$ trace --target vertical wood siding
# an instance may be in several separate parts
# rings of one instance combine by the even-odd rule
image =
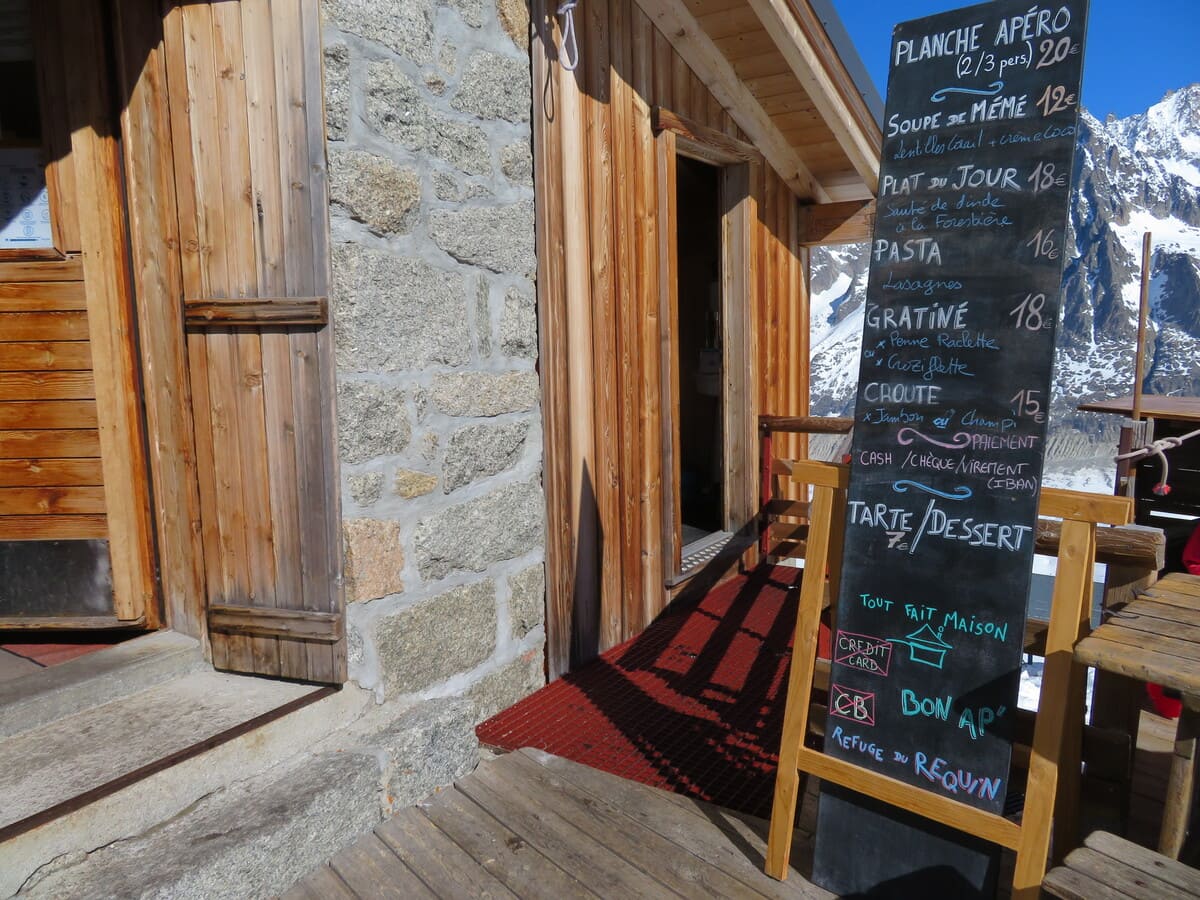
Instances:
[[[154,0],[115,0],[116,75],[123,103],[121,114],[132,275],[136,302],[142,375],[148,451],[157,537],[158,580],[167,620],[173,630],[199,637],[203,632],[204,585],[201,568],[200,519],[189,382],[181,310],[183,294],[170,129],[170,100],[167,81],[160,4]]]
[[[673,138],[651,133],[650,108],[661,106],[744,141],[745,136],[633,0],[593,0],[576,12],[581,64],[574,77],[557,63],[558,30],[551,3],[534,0],[534,152],[537,195],[539,319],[546,453],[549,672],[553,678],[587,656],[640,632],[665,607],[670,560],[664,559],[663,513],[673,503],[663,470],[663,349],[673,274],[667,267],[675,236],[667,216],[675,199],[664,195],[674,160],[665,158]],[[800,415],[807,413],[807,299],[797,238],[797,207],[789,188],[771,168],[755,166],[750,190],[755,216],[744,252],[753,303],[742,344],[752,350],[754,414]],[[585,333],[571,317],[589,316],[590,368],[586,393],[567,389],[581,375],[567,335]],[[570,275],[582,252],[587,270],[586,285]],[[584,480],[595,496],[594,511],[577,495]],[[575,120],[573,91],[578,91],[579,120]],[[784,449],[799,453],[799,441]]]
[[[264,322],[225,327],[193,324],[187,332],[187,349],[195,433],[204,573],[209,597],[212,658],[218,668],[327,682],[344,681],[346,662],[341,620],[339,515],[334,450],[332,345],[329,326],[273,326]],[[318,0],[243,0],[239,2],[167,4],[163,21],[179,236],[182,293],[185,301],[257,298],[326,297],[328,290],[327,202]]]

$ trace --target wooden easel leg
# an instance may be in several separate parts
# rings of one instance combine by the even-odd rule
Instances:
[[[1061,751],[1054,821],[1054,838],[1051,860],[1053,865],[1058,865],[1069,851],[1080,843],[1080,793],[1082,766],[1082,736],[1086,702],[1086,686],[1087,668],[1072,659],[1067,696],[1067,714],[1064,724],[1063,746]],[[1085,582],[1075,643],[1089,634],[1092,602],[1091,582]]]
[[[1020,839],[1017,853],[1012,894],[1013,900],[1037,900],[1045,873],[1050,844],[1050,835],[1068,717],[1082,720],[1083,708],[1070,706],[1074,664],[1073,649],[1080,627],[1084,609],[1090,608],[1092,569],[1095,551],[1095,525],[1067,519],[1062,526],[1059,559],[1047,638],[1043,686],[1036,720]]]
[[[1197,736],[1200,731],[1200,713],[1190,707],[1196,702],[1194,698],[1188,698],[1178,720],[1173,755],[1158,849],[1160,853],[1177,860],[1186,836],[1195,779],[1195,764]]]
[[[829,559],[830,527],[833,516],[834,489],[818,486],[814,490],[804,576],[801,588],[788,684],[784,718],[765,866],[767,874],[779,880],[786,878],[801,780],[798,771],[799,751],[806,735],[826,567]]]
[[[847,497],[845,489],[838,489],[833,492],[833,503],[831,519],[828,558],[828,585],[831,604],[835,604],[839,595],[843,560],[843,548],[845,529]]]

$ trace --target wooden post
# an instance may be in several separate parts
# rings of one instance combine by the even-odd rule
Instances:
[[[662,608],[664,601],[664,571],[662,533],[663,505],[662,388],[660,372],[661,340],[659,301],[659,268],[657,198],[658,193],[655,139],[650,120],[650,99],[653,94],[655,29],[639,6],[633,3],[632,68],[633,73],[634,183],[633,201],[638,278],[635,292],[640,328],[640,365],[639,426],[642,432],[640,502],[641,506],[642,578],[642,620],[649,624]]]
[[[158,625],[152,514],[149,505],[140,373],[135,347],[136,321],[132,298],[120,154],[110,100],[100,77],[80,77],[69,99],[79,207],[79,224],[94,376],[112,574],[115,614],[121,620],[145,618],[146,626]],[[66,51],[80,71],[103,71],[99,50],[105,45],[99,8],[87,3],[75,10],[64,36]]]
[[[1052,614],[1047,639],[1043,687],[1039,708],[1055,712],[1037,716],[1032,750],[1012,894],[1013,900],[1033,900],[1038,897],[1050,846],[1051,828],[1065,739],[1076,739],[1075,728],[1068,725],[1068,718],[1077,726],[1083,709],[1070,706],[1071,690],[1078,666],[1073,660],[1072,649],[1077,639],[1082,615],[1081,608],[1091,597],[1092,564],[1095,556],[1095,524],[1071,519],[1063,523],[1059,559],[1052,602]],[[1075,811],[1070,809],[1059,811],[1068,820],[1057,827],[1061,835],[1073,826]]]
[[[563,203],[568,359],[568,396],[570,431],[570,479],[574,569],[571,636],[573,656],[594,654],[599,600],[597,554],[597,511],[594,482],[595,462],[593,407],[591,288],[588,253],[587,173],[584,146],[584,124],[581,112],[582,90],[575,75],[559,66],[557,71],[561,120],[563,187]]]
[[[1145,343],[1145,335],[1147,327],[1151,246],[1151,232],[1145,232],[1143,239],[1143,243],[1139,308],[1139,318],[1134,376],[1132,417],[1135,422],[1140,420],[1143,378]]]
[[[535,230],[537,269],[539,364],[544,424],[543,450],[547,519],[546,562],[546,625],[547,667],[550,680],[556,679],[569,669],[571,611],[574,577],[574,528],[572,524],[573,499],[570,493],[570,432],[568,398],[569,385],[567,349],[564,230],[562,214],[567,193],[562,190],[561,133],[559,118],[559,90],[552,50],[557,45],[553,7],[543,0],[536,0],[531,13],[537,29],[531,48],[535,90],[532,120],[536,216]]]
[[[1169,784],[1177,786],[1179,791],[1167,798],[1160,834],[1158,852],[1173,859],[1178,859],[1184,842],[1191,808],[1195,776],[1194,758],[1196,754],[1197,737],[1200,732],[1200,712],[1195,708],[1196,698],[1186,697],[1177,727]]]

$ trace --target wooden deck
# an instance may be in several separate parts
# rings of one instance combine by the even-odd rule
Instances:
[[[406,809],[355,842],[284,895],[286,900],[356,898],[549,898],[763,897],[805,900],[834,896],[801,877],[811,866],[816,780],[809,779],[792,848],[790,875],[780,883],[763,874],[767,822],[609,774],[529,748],[484,761],[475,772],[415,807]],[[1175,723],[1143,711],[1138,740],[1128,837],[1147,848],[1156,845]],[[1006,898],[1012,871],[1012,853],[1003,854],[1000,897]],[[1084,833],[1110,823],[1091,821],[1085,810]]]
[[[483,762],[475,772],[417,806],[404,810],[351,845],[284,895],[287,900],[353,898],[593,898],[711,897],[716,898],[825,898],[833,896],[805,881],[794,869],[786,882],[776,882],[762,871],[768,823],[611,775],[535,750],[525,749]],[[803,869],[811,855],[811,837],[803,827],[797,830],[792,860]]]

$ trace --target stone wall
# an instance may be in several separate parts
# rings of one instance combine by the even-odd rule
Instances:
[[[527,7],[510,0],[326,0],[324,43],[330,173],[334,320],[338,374],[339,432],[351,678],[397,710],[434,698],[464,697],[470,726],[532,691],[544,682],[544,509],[534,288],[534,235]]]

